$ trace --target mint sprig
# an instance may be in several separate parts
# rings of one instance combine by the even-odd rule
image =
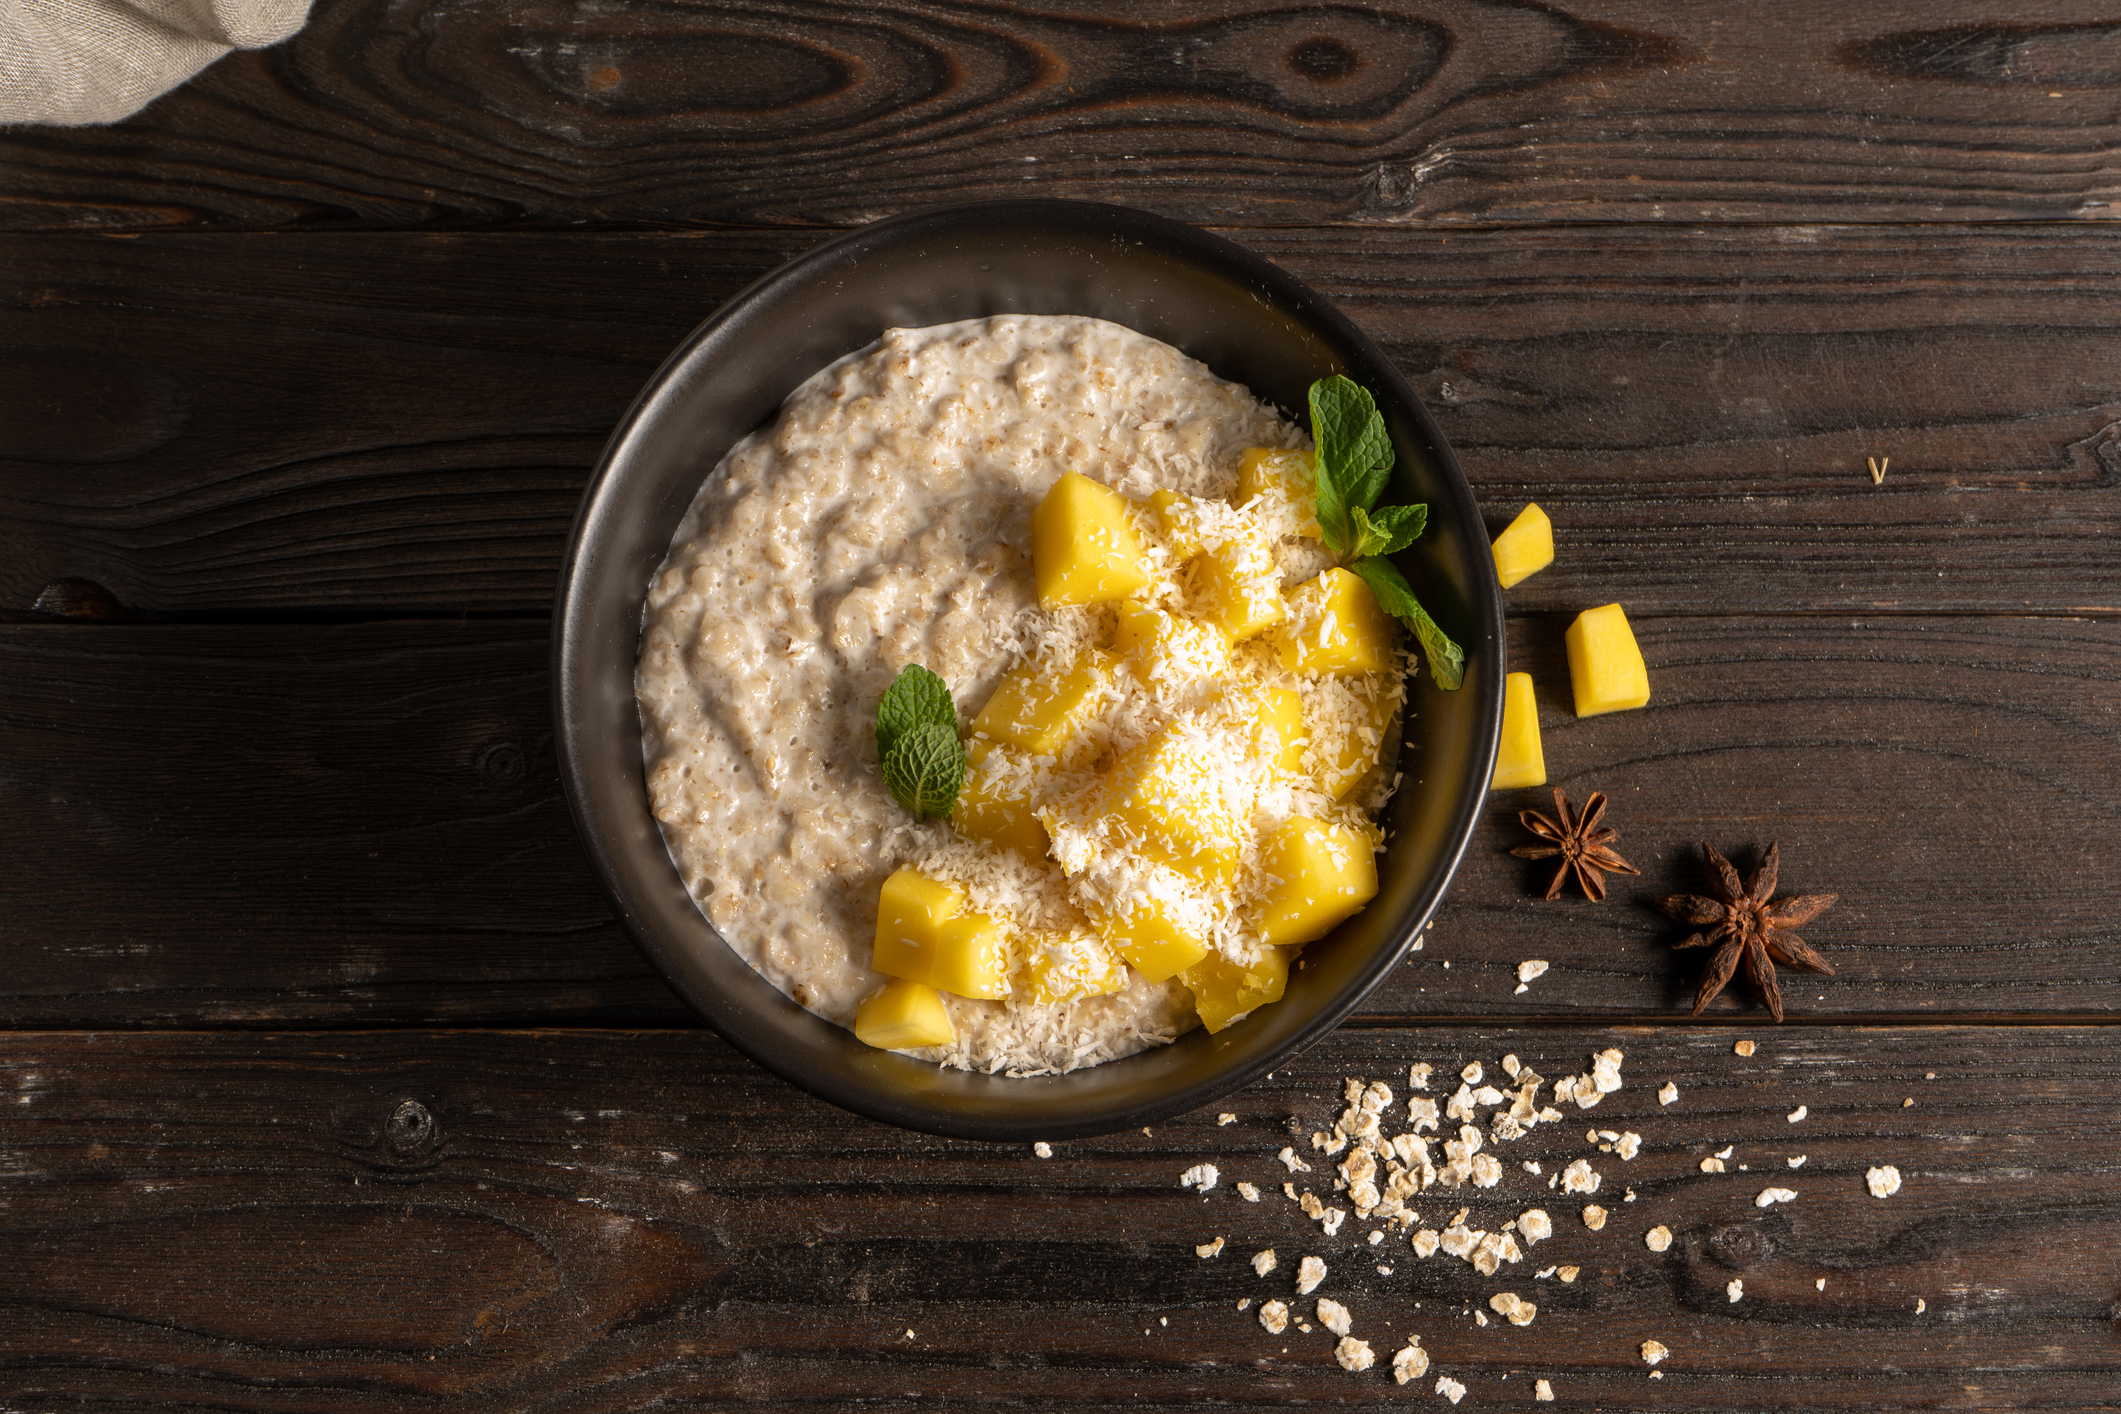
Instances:
[[[1445,690],[1457,690],[1463,683],[1464,652],[1425,612],[1401,572],[1383,556],[1405,550],[1426,528],[1426,505],[1376,506],[1387,486],[1395,456],[1383,418],[1369,392],[1341,374],[1314,382],[1309,391],[1313,439],[1316,446],[1316,518],[1326,545],[1350,559],[1349,568],[1366,582],[1380,607],[1400,620],[1420,642],[1433,679]]]
[[[956,710],[947,684],[937,675],[916,663],[905,666],[880,700],[877,711],[875,734],[886,787],[898,803],[921,820],[949,816],[962,786],[966,760],[958,733]]]

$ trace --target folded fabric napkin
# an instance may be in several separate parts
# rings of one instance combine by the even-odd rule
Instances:
[[[0,0],[0,124],[86,125],[122,120],[234,48],[262,48],[295,34],[306,20],[311,0]]]

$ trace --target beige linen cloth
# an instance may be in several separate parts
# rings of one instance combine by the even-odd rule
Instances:
[[[305,23],[311,0],[0,0],[0,124],[82,125],[114,122],[127,117],[234,48],[258,48],[289,38]]]

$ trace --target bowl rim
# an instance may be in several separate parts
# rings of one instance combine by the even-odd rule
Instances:
[[[551,659],[554,741],[569,816],[619,921],[663,977],[723,1040],[780,1078],[859,1116],[946,1137],[1016,1142],[1084,1137],[1147,1124],[1198,1108],[1267,1074],[1336,1028],[1371,994],[1422,935],[1463,859],[1487,795],[1501,730],[1504,618],[1500,587],[1492,572],[1470,576],[1464,608],[1471,635],[1464,690],[1478,694],[1473,761],[1452,803],[1443,850],[1388,944],[1378,945],[1348,980],[1272,1051],[1156,1095],[1072,1118],[968,1119],[947,1104],[923,1103],[920,1093],[819,1072],[784,1053],[754,1002],[803,1010],[755,971],[750,974],[769,998],[744,999],[692,984],[678,945],[650,927],[628,893],[622,855],[599,813],[582,731],[584,643],[597,630],[586,576],[616,478],[699,353],[756,306],[873,254],[963,229],[1005,222],[1089,226],[1111,239],[1150,247],[1227,272],[1341,349],[1352,351],[1381,407],[1406,419],[1425,441],[1449,502],[1447,524],[1485,541],[1480,509],[1453,451],[1426,407],[1390,359],[1351,319],[1301,280],[1242,245],[1194,226],[1130,207],[1077,200],[1014,198],[951,204],[902,213],[831,237],[746,285],[701,321],[661,363],[620,418],[585,484],[563,555],[552,615]],[[855,1045],[852,1033],[802,1012]],[[676,876],[665,844],[662,864]],[[1127,1065],[1125,1056],[1094,1069]],[[931,1063],[897,1059],[933,1071]]]

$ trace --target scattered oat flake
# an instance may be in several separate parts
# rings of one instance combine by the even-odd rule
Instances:
[[[1743,1298],[1743,1283],[1741,1279],[1735,1278],[1727,1283],[1726,1290],[1728,1302],[1735,1303]]]
[[[1655,1366],[1669,1355],[1669,1350],[1659,1341],[1653,1339],[1644,1341],[1640,1348],[1641,1357],[1647,1365]]]
[[[1212,1164],[1203,1163],[1187,1169],[1180,1177],[1180,1187],[1193,1188],[1204,1194],[1216,1186],[1219,1179],[1219,1170]]]
[[[1249,1297],[1238,1299],[1236,1310],[1243,1311],[1248,1310],[1253,1299]]]
[[[1410,1066],[1409,1073],[1409,1086],[1414,1089],[1427,1090],[1429,1078],[1433,1070],[1432,1065],[1425,1063],[1418,1063]]]
[[[1225,1237],[1219,1236],[1208,1243],[1196,1245],[1195,1249],[1197,1258],[1207,1259],[1219,1256],[1225,1244]]]
[[[1789,1168],[1794,1169],[1802,1167],[1808,1159],[1808,1155],[1799,1155],[1787,1158],[1786,1163]]]
[[[1293,1148],[1285,1146],[1280,1152],[1277,1157],[1291,1173],[1310,1171],[1310,1165],[1294,1153]]]
[[[1053,1154],[1051,1144],[1040,1140],[1033,1145],[1033,1151],[1035,1156],[1042,1159],[1051,1158]]]
[[[1335,1359],[1343,1369],[1352,1372],[1366,1371],[1374,1365],[1374,1354],[1368,1342],[1349,1336],[1343,1336],[1337,1343],[1335,1349]]]
[[[1826,1279],[1822,1277],[1815,1280],[1815,1289],[1822,1292],[1826,1289]]]
[[[1372,1230],[1368,1235],[1368,1243],[1373,1246],[1380,1244],[1383,1240],[1384,1234],[1382,1230]]]
[[[1918,1297],[1915,1308],[1916,1313],[1919,1314],[1926,1312],[1926,1299]]]
[[[1230,1112],[1222,1112],[1218,1114],[1217,1121],[1218,1126],[1227,1126],[1237,1121],[1237,1114]]]
[[[1529,1160],[1522,1163],[1522,1167],[1525,1172],[1535,1175],[1540,1175],[1542,1171],[1539,1162]]]
[[[1798,1195],[1794,1190],[1777,1187],[1769,1187],[1763,1189],[1755,1198],[1756,1207],[1764,1209],[1778,1203],[1786,1203],[1795,1201]]]
[[[1718,1157],[1710,1156],[1702,1159],[1699,1164],[1700,1171],[1704,1173],[1722,1173],[1726,1171],[1724,1161]]]
[[[1608,1214],[1606,1209],[1597,1205],[1587,1205],[1582,1212],[1582,1221],[1587,1228],[1594,1232],[1601,1230],[1606,1223]]]
[[[1271,1334],[1281,1334],[1288,1328],[1289,1312],[1285,1302],[1278,1300],[1269,1300],[1262,1305],[1259,1314],[1260,1324]]]
[[[1523,1300],[1514,1292],[1499,1292],[1490,1297],[1489,1308],[1505,1317],[1513,1326],[1529,1325],[1537,1315],[1537,1305]]]
[[[1435,1387],[1434,1392],[1446,1398],[1454,1405],[1458,1404],[1466,1392],[1466,1387],[1458,1381],[1446,1376],[1440,1378]]]
[[[1434,1255],[1441,1243],[1441,1235],[1433,1229],[1421,1229],[1414,1234],[1410,1244],[1418,1257],[1425,1258]]]
[[[1915,1101],[1910,1097],[1903,1100],[1903,1108],[1914,1107]]]
[[[1502,1069],[1513,1079],[1519,1076],[1523,1068],[1518,1057],[1513,1054],[1508,1054],[1503,1057],[1501,1064]]]
[[[1535,1208],[1527,1210],[1516,1219],[1517,1230],[1525,1239],[1528,1244],[1533,1244],[1552,1236],[1553,1228],[1548,1214],[1543,1210]]]
[[[1350,1333],[1352,1323],[1350,1314],[1343,1304],[1328,1298],[1320,1298],[1316,1305],[1317,1320],[1334,1334],[1344,1336]]]
[[[1527,960],[1518,964],[1517,975],[1520,983],[1527,983],[1540,977],[1548,971],[1550,964],[1544,960]]]
[[[1796,1123],[1805,1119],[1808,1114],[1808,1106],[1801,1104],[1796,1108],[1786,1116],[1788,1123]]]
[[[1474,1318],[1479,1327],[1485,1328],[1489,1323],[1484,1312],[1474,1311]]]
[[[1301,1259],[1298,1276],[1298,1294],[1307,1295],[1314,1291],[1322,1282],[1327,1272],[1326,1264],[1320,1259],[1314,1256],[1306,1256]]]
[[[1275,1270],[1278,1264],[1278,1258],[1275,1249],[1269,1248],[1256,1253],[1250,1262],[1256,1274],[1263,1277]]]
[[[1668,1226],[1659,1225],[1649,1230],[1645,1236],[1645,1244],[1650,1251],[1660,1253],[1669,1249],[1674,1237]]]
[[[1581,1270],[1580,1266],[1561,1266],[1558,1274],[1561,1281],[1565,1284],[1571,1284],[1576,1280]]]
[[[1664,1377],[1664,1372],[1660,1370],[1652,1370],[1649,1375],[1650,1380],[1662,1380]]]
[[[1721,1159],[1728,1159],[1732,1157],[1735,1147],[1734,1145],[1729,1145],[1722,1150],[1717,1152],[1715,1156]]]
[[[1393,1375],[1396,1383],[1403,1385],[1426,1374],[1429,1367],[1428,1355],[1419,1346],[1417,1338],[1395,1354],[1392,1363]]]
[[[1565,1192],[1589,1194],[1596,1192],[1603,1179],[1593,1170],[1587,1159],[1577,1159],[1567,1166],[1562,1175],[1562,1187]]]
[[[1656,1093],[1661,1106],[1668,1106],[1676,1102],[1679,1097],[1679,1090],[1674,1082],[1669,1081]]]
[[[1235,1185],[1238,1192],[1245,1201],[1257,1203],[1261,1199],[1260,1190],[1250,1182],[1240,1181]]]
[[[1755,1054],[1757,1048],[1755,1042],[1750,1039],[1744,1039],[1735,1043],[1734,1050],[1736,1054],[1742,1057],[1750,1057]]]
[[[1881,1199],[1891,1197],[1899,1191],[1901,1184],[1901,1177],[1896,1167],[1891,1166],[1869,1168],[1866,1175],[1867,1186],[1872,1196]]]
[[[1924,1078],[1931,1081],[1935,1080],[1937,1077],[1935,1072],[1927,1072]]]
[[[1535,1400],[1542,1402],[1552,1402],[1556,1399],[1550,1380],[1540,1379],[1535,1383]]]

